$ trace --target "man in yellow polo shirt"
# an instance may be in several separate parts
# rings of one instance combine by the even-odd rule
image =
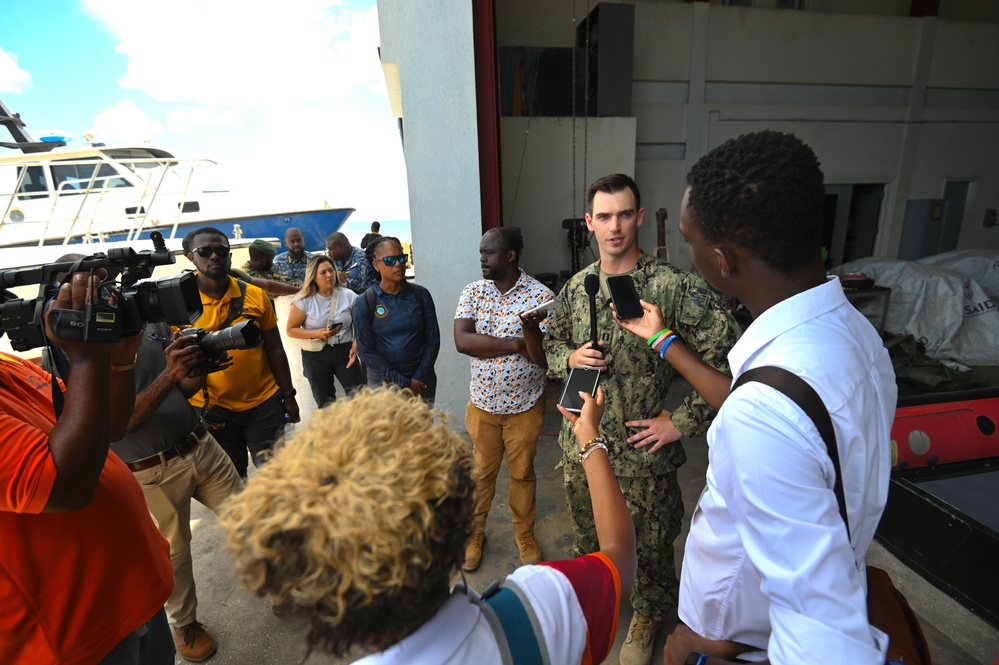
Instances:
[[[263,345],[257,348],[229,350],[233,364],[226,371],[209,374],[207,378],[208,404],[207,422],[215,427],[213,434],[233,462],[241,477],[246,478],[248,463],[247,448],[252,453],[255,465],[262,464],[261,452],[269,450],[287,422],[299,422],[300,416],[288,362],[277,326],[278,321],[272,303],[263,290],[251,284],[241,283],[229,275],[231,260],[228,238],[218,229],[204,227],[191,232],[185,239],[189,259],[197,269],[197,280],[204,312],[194,325],[211,333],[248,319],[254,320],[261,331]],[[204,405],[204,392],[193,395],[190,402],[201,409]]]

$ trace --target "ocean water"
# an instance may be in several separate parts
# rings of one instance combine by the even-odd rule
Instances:
[[[381,225],[380,234],[399,238],[403,242],[412,243],[410,220],[394,220],[390,221],[378,220]],[[348,219],[339,230],[346,235],[351,244],[359,247],[361,239],[370,231],[370,221],[355,221]]]

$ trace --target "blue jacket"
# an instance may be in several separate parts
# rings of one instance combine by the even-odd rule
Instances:
[[[438,355],[440,346],[440,333],[434,304],[430,293],[425,288],[415,289],[408,285],[396,295],[385,293],[380,286],[373,286],[376,297],[375,313],[370,311],[366,295],[362,292],[355,303],[354,324],[360,356],[366,366],[380,373],[387,382],[409,388],[412,378],[427,384]]]

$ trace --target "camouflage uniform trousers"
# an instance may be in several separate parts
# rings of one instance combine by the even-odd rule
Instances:
[[[630,598],[634,611],[653,620],[661,620],[677,608],[679,585],[676,572],[673,542],[680,533],[684,510],[681,490],[678,484],[676,470],[661,475],[617,478],[630,509],[636,532],[637,560],[637,574]],[[574,542],[571,555],[575,557],[599,550],[588,486],[583,469],[576,458],[563,463],[563,478]]]

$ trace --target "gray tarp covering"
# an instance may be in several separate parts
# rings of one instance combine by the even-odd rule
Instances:
[[[910,334],[925,345],[928,356],[941,361],[969,365],[999,365],[999,312],[978,281],[954,271],[924,263],[878,258],[866,258],[853,261],[833,269],[834,274],[843,275],[853,272],[862,272],[873,278],[877,285],[892,288],[885,329],[890,332]]]
[[[994,304],[999,303],[999,250],[956,250],[918,259],[918,263],[934,266],[950,270],[977,281]]]

